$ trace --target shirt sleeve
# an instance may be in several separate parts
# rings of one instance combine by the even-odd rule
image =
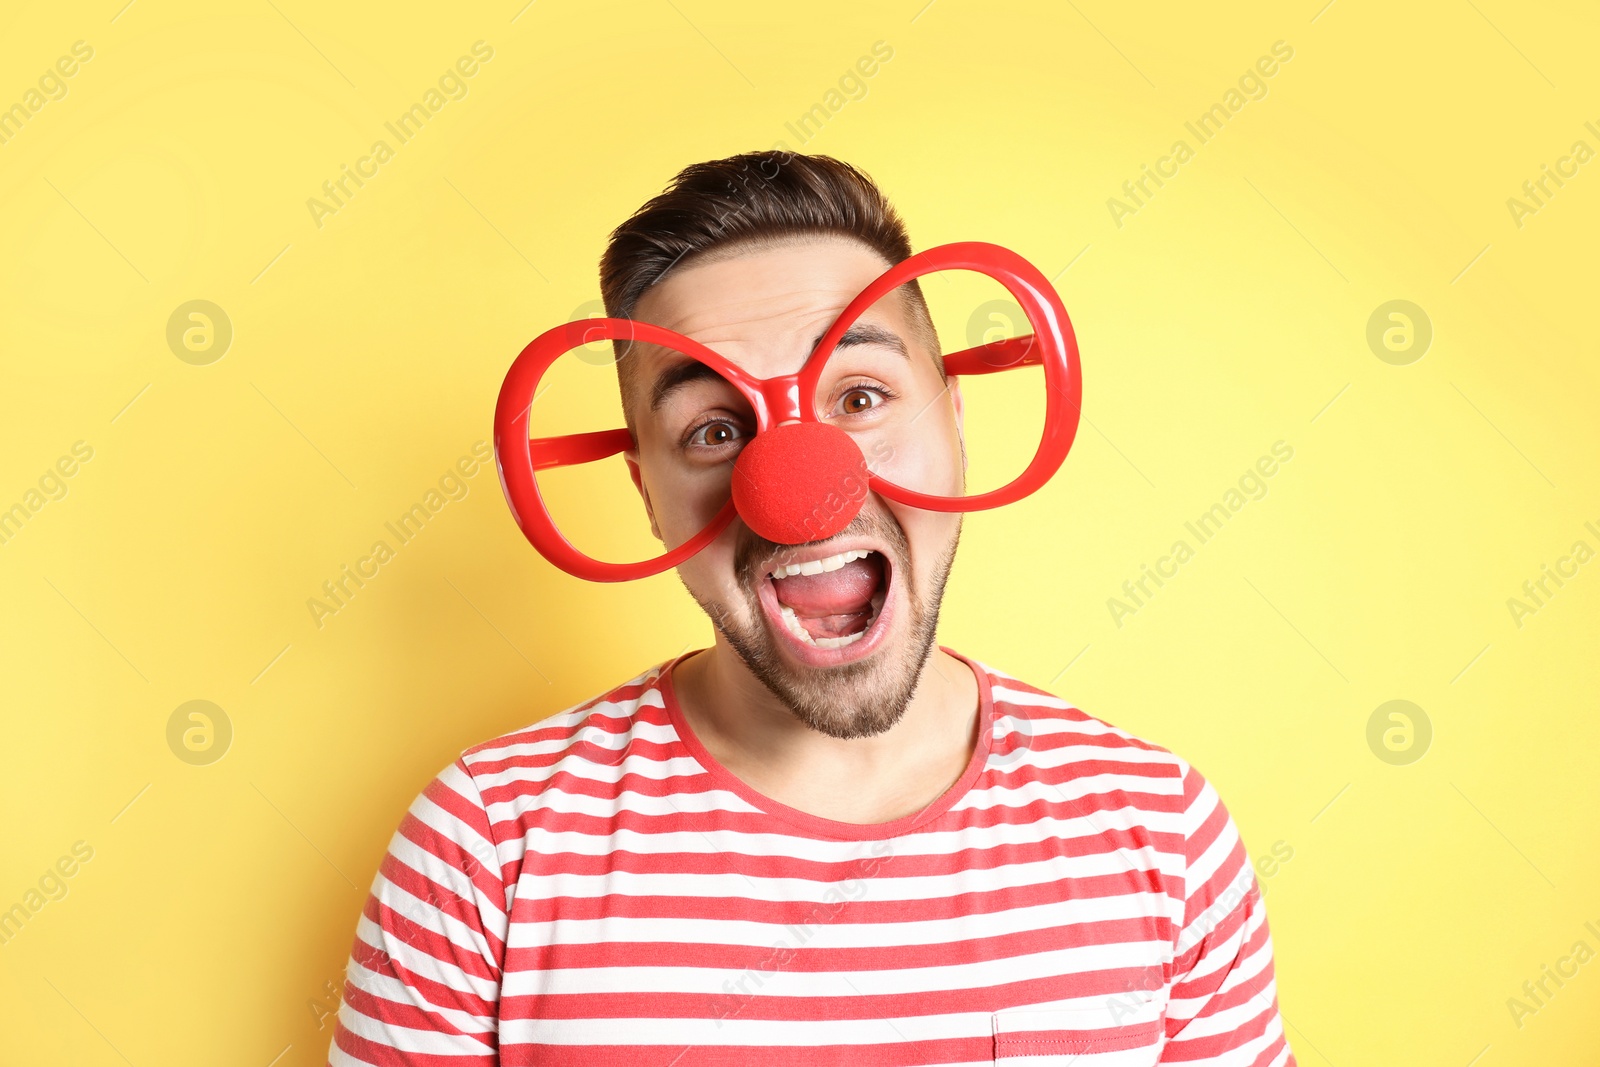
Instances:
[[[490,1067],[498,1064],[498,1003],[508,919],[506,890],[484,802],[465,764],[460,759],[436,776],[415,800],[391,840],[361,914],[346,971],[344,994],[328,1056],[329,1067],[373,1064],[388,1067]]]
[[[1184,921],[1174,946],[1173,978],[1168,1001],[1165,1045],[1160,1063],[1182,1063],[1198,1067],[1298,1067],[1285,1036],[1277,1000],[1271,941],[1264,904],[1255,874],[1233,820],[1214,788],[1188,763],[1183,764],[1186,852]]]

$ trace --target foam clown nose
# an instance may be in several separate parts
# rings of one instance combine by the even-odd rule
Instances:
[[[756,435],[742,450],[734,466],[731,495],[740,518],[759,536],[779,544],[797,544],[829,538],[846,528],[859,512],[867,497],[869,473],[863,453],[847,432],[826,423],[793,421],[774,426]]]

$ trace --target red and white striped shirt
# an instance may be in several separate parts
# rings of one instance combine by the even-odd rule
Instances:
[[[978,743],[963,777],[922,812],[884,824],[849,824],[806,814],[758,794],[720,765],[691,733],[676,702],[668,660],[600,697],[468,750],[419,795],[393,837],[359,921],[328,1064],[674,1067],[953,1065],[1295,1067],[1279,1017],[1268,923],[1254,873],[1232,819],[1212,787],[1184,760],[991,667],[944,648],[975,670],[981,698]]]

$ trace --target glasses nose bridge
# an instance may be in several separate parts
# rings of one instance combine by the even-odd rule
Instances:
[[[800,397],[800,373],[776,376],[758,381],[762,404],[766,418],[765,428],[789,421],[803,419]]]

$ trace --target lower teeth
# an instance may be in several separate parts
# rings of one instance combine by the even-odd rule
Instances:
[[[781,606],[781,614],[787,629],[805,644],[824,649],[832,649],[845,647],[854,643],[863,637],[870,625],[855,633],[836,638],[822,637],[814,637],[803,627],[794,611],[786,606]]]

